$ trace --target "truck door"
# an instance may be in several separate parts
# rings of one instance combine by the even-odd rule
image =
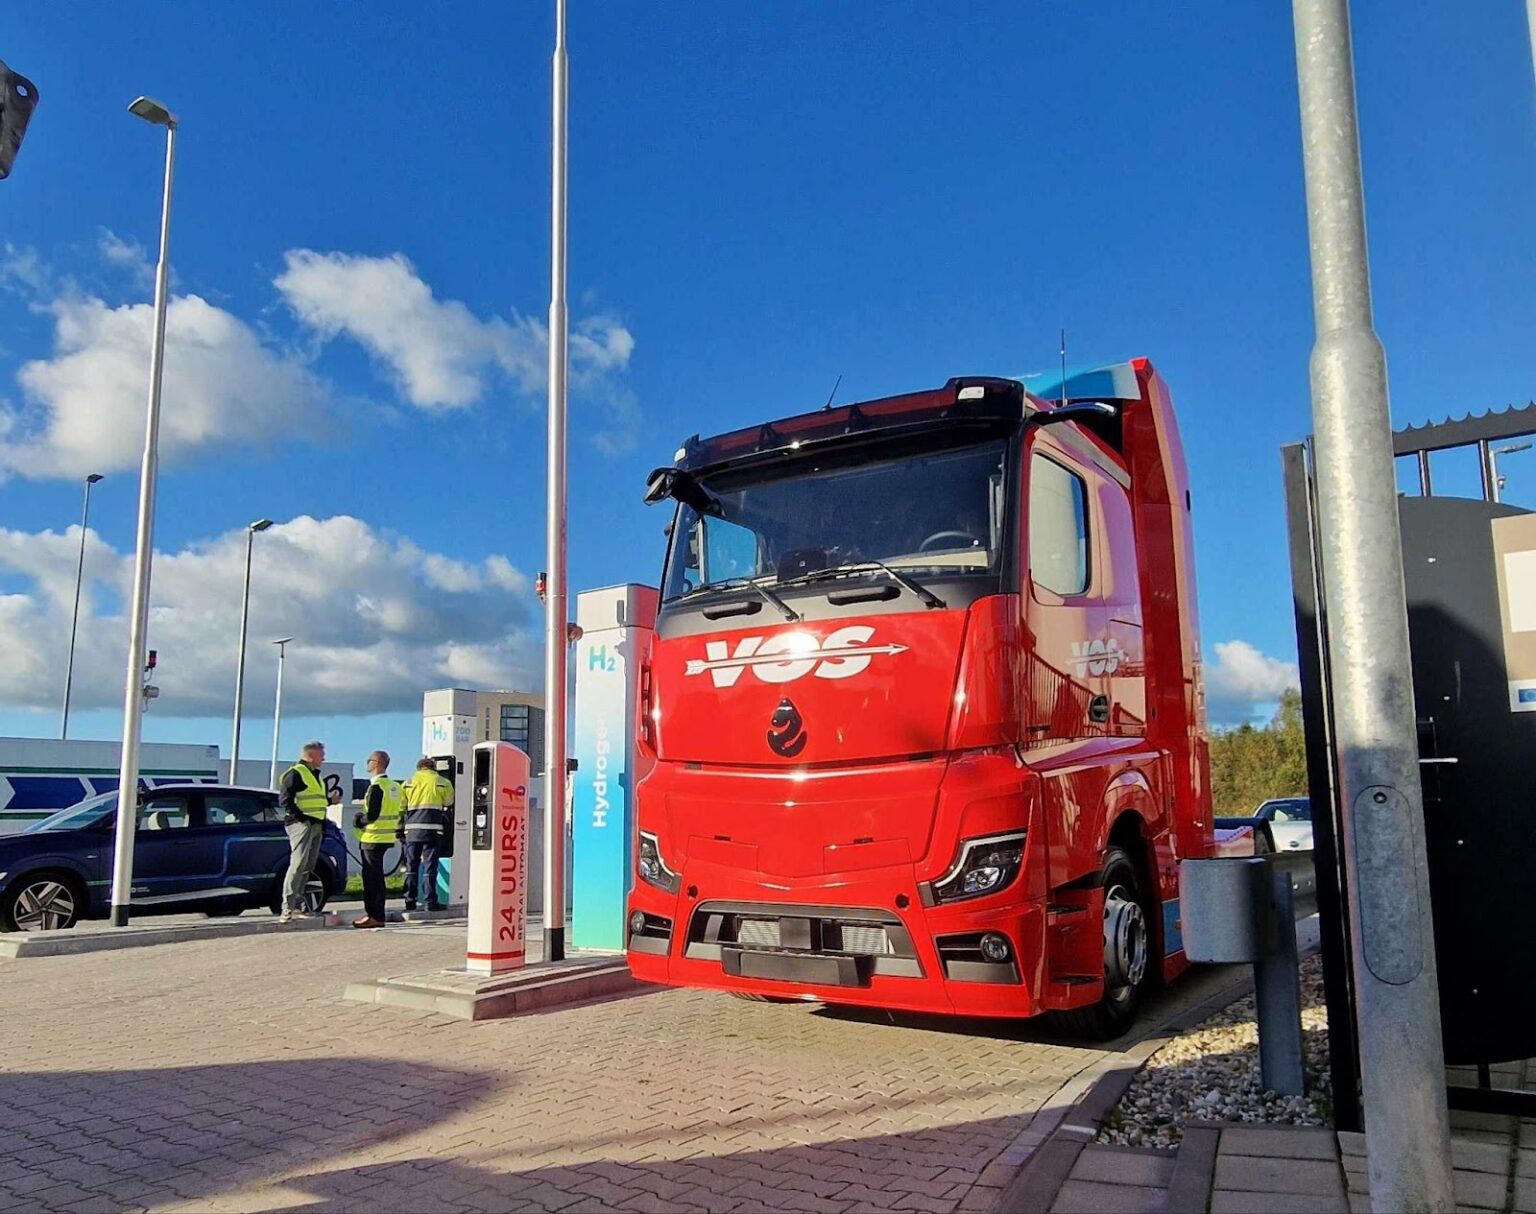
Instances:
[[[1025,744],[1041,746],[1104,733],[1108,728],[1109,713],[1104,604],[1097,594],[1090,472],[1059,446],[1038,434],[1027,461],[1025,503],[1026,635]]]
[[[1138,558],[1128,489],[1111,476],[1100,474],[1093,485],[1100,542],[1094,547],[1097,596],[1104,606],[1105,671],[1110,710],[1108,731],[1117,736],[1139,736],[1145,734],[1146,712],[1145,668]]]

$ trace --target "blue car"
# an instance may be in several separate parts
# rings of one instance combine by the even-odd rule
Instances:
[[[219,785],[183,785],[141,790],[135,846],[131,902],[133,914],[204,912],[229,916],[257,906],[278,911],[290,852],[276,793],[267,790]],[[81,919],[109,916],[118,793],[114,791],[90,798],[34,824],[21,834],[0,836],[0,931],[36,931],[69,928]],[[347,854],[342,833],[327,821],[317,868],[305,893],[311,910],[317,911],[344,889],[347,878]]]

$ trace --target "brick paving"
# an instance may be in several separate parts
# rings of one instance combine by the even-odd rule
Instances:
[[[1065,1083],[1105,1057],[1105,1051],[1051,1038],[1039,1025],[980,1026],[747,1003],[709,992],[658,991],[511,1020],[473,1023],[341,1000],[346,982],[455,964],[463,947],[461,928],[410,927],[370,933],[335,931],[208,941],[66,958],[0,962],[0,1018],[7,1046],[0,1060],[0,1209],[82,1210],[529,1211],[949,1211],[990,1209],[1028,1150],[1031,1116]],[[1170,1008],[1208,994],[1220,971],[1179,984],[1164,1002]]]

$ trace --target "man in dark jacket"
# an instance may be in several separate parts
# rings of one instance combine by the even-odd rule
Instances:
[[[432,759],[424,757],[417,762],[415,774],[402,785],[403,813],[402,834],[405,851],[406,872],[404,894],[406,911],[416,911],[418,894],[429,912],[441,909],[437,885],[438,881],[439,850],[444,831],[453,827],[447,811],[454,801],[454,785],[437,772]]]

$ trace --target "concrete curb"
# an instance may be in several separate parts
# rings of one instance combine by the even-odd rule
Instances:
[[[341,926],[340,915],[327,915],[283,924],[276,918],[213,920],[203,923],[168,926],[130,926],[124,928],[80,931],[72,930],[38,933],[0,933],[0,957],[18,960],[65,956],[213,939],[320,930]]]
[[[1026,1134],[1031,1137],[1042,1115],[1053,1117],[1054,1126],[1043,1133],[1033,1151],[1017,1163],[1018,1170],[989,1208],[999,1214],[1047,1214],[1083,1149],[1092,1141],[1105,1116],[1114,1108],[1149,1058],[1167,1043],[1253,991],[1252,975],[1245,972],[1196,1004],[1169,1019],[1150,1035],[1117,1053],[1107,1055],[1068,1082],[1040,1109]],[[1200,1177],[1192,1176],[1185,1181],[1186,1188],[1199,1183]],[[1169,1204],[1170,1211],[1185,1208]],[[1213,1143],[1211,1167],[1215,1164]]]

